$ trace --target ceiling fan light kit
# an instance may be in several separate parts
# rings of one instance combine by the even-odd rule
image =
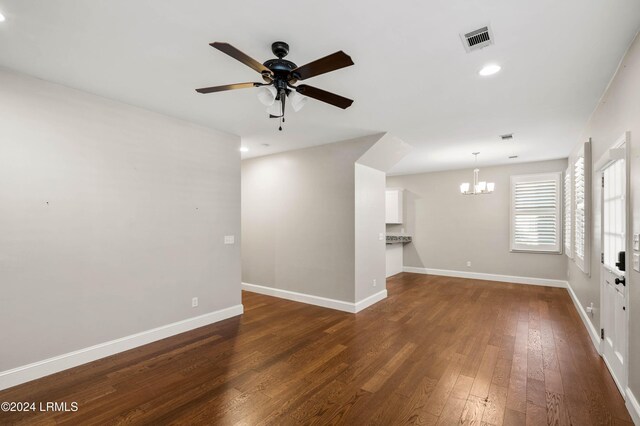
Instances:
[[[268,60],[262,64],[227,43],[221,42],[210,43],[211,46],[232,57],[260,73],[264,82],[250,82],[195,89],[199,93],[211,93],[230,90],[259,87],[258,99],[267,109],[270,118],[280,118],[279,130],[282,130],[282,124],[285,120],[285,110],[286,101],[288,97],[292,108],[297,112],[307,103],[309,97],[335,106],[344,109],[348,108],[354,101],[350,99],[304,84],[295,85],[300,81],[346,67],[354,64],[351,58],[343,52],[339,51],[302,66],[298,66],[289,60],[283,59],[289,52],[289,45],[283,41],[272,42],[272,51],[276,58]]]
[[[258,98],[260,102],[264,105],[268,107],[274,104],[277,94],[277,90],[272,86],[264,86],[259,88],[258,94]]]

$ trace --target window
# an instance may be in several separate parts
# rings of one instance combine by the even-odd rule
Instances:
[[[511,251],[523,251],[557,253],[561,252],[561,186],[561,172],[530,175],[511,176]]]
[[[603,241],[604,265],[612,270],[616,270],[617,254],[625,249],[625,183],[626,177],[625,160],[621,159],[616,161],[603,170]]]
[[[571,179],[572,175],[570,165],[565,172],[564,181],[564,250],[566,255],[570,258],[572,257],[572,196],[572,183]]]
[[[579,269],[588,274],[590,273],[590,224],[591,158],[590,142],[586,142],[572,159],[573,187],[573,253],[573,258]]]

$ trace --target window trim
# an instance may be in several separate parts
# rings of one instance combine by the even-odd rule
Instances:
[[[519,253],[559,254],[562,254],[563,246],[563,242],[562,237],[564,232],[563,223],[563,171],[551,172],[521,175],[512,175],[510,181],[510,233],[509,237],[510,243],[510,252]],[[515,196],[515,184],[519,181],[551,180],[555,180],[557,189],[556,196],[556,246],[549,248],[542,248],[538,247],[532,248],[518,246],[514,241],[515,237],[514,232],[516,215],[514,206]]]

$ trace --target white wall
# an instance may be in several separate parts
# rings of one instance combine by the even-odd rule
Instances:
[[[360,164],[355,164],[355,300],[360,301],[386,288],[386,269],[385,248],[386,240],[378,238],[385,235],[385,187],[386,173],[380,170]],[[372,280],[376,281],[375,287]]]
[[[561,171],[566,169],[568,162],[564,159],[481,168],[480,173],[482,179],[496,184],[495,192],[487,195],[466,196],[459,193],[459,184],[473,180],[473,169],[427,173],[387,177],[387,187],[404,188],[404,223],[400,225],[387,225],[388,232],[399,232],[403,227],[406,234],[413,236],[413,242],[404,245],[404,265],[410,267],[493,274],[530,278],[566,280],[566,256],[556,254],[510,253],[510,176],[514,175]],[[471,267],[467,267],[467,261],[471,261]]]
[[[244,160],[242,166],[242,282],[348,302],[355,302],[354,270],[355,258],[355,200],[355,163],[381,136],[373,136]]]
[[[592,159],[595,163],[626,131],[631,131],[631,197],[632,233],[640,233],[640,62],[640,38],[636,37],[622,62],[618,71],[596,109],[576,146],[576,151],[584,141],[592,137]],[[600,221],[600,187],[596,178],[598,172],[594,170],[592,181],[592,206],[591,233],[592,237],[591,254],[591,276],[584,274],[573,262],[569,262],[568,271],[570,285],[584,308],[593,302],[596,308],[595,313],[590,319],[597,331],[600,329],[600,266],[598,260],[601,252]],[[629,261],[630,282],[627,286],[630,296],[629,314],[630,318],[629,338],[629,387],[636,398],[640,398],[640,273],[633,271]],[[627,248],[632,248],[632,235],[628,235]]]
[[[355,312],[386,297],[385,268],[385,240],[378,237],[385,232],[385,172],[409,151],[410,146],[389,134],[379,134],[370,136],[314,147],[245,160],[242,164],[242,236],[243,254],[242,279],[250,290],[348,311]]]
[[[5,370],[242,303],[240,299],[240,245],[223,245],[224,234],[240,238],[240,177],[239,138],[5,70],[0,70],[0,372]],[[191,308],[191,298],[199,296],[199,307]]]

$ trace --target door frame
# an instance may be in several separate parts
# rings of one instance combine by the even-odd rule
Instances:
[[[624,277],[628,287],[630,283],[629,277],[630,273],[629,268],[632,268],[632,257],[629,253],[633,253],[633,240],[631,219],[630,192],[630,132],[626,131],[622,136],[617,139],[595,164],[595,169],[598,174],[599,183],[602,179],[604,169],[613,162],[619,159],[625,159],[625,266]],[[616,378],[604,355],[604,340],[600,342],[599,352],[624,399],[626,400],[626,389],[628,385],[629,370],[628,366],[629,342],[629,313],[630,309],[629,302],[629,287],[625,292],[625,311],[624,320],[626,324],[626,335],[624,347],[624,361],[622,377]],[[602,210],[604,205],[604,191],[600,185],[600,203],[599,207],[600,221],[600,252],[602,257],[604,237],[604,215]],[[599,279],[600,295],[600,326],[603,327],[604,321],[603,307],[604,301],[604,295],[603,276],[604,264],[600,261],[600,275]],[[622,157],[619,150],[624,145]]]

